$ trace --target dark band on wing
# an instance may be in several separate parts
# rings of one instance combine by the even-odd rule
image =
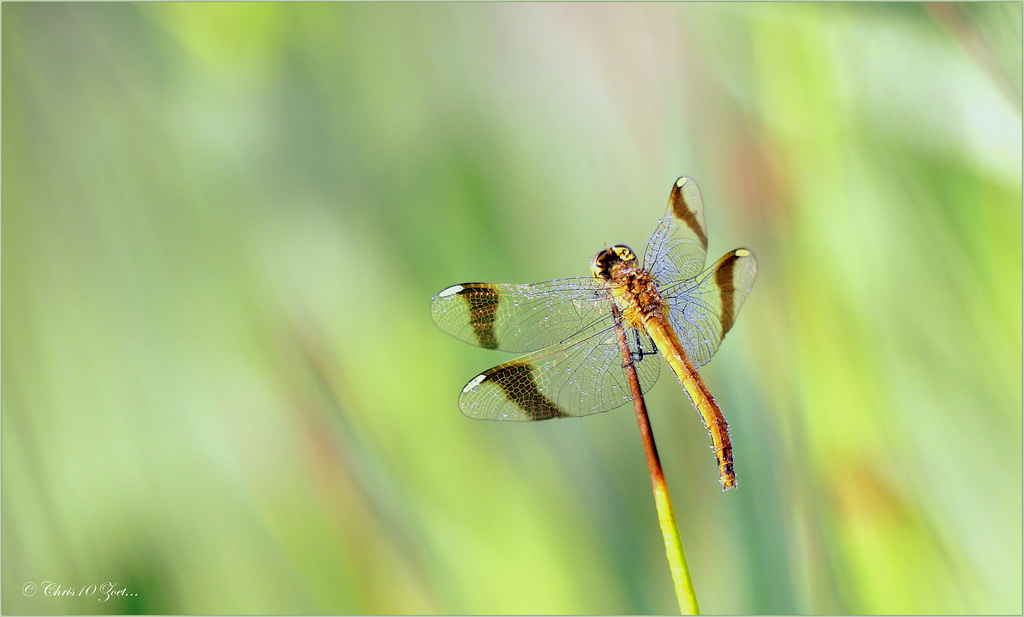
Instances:
[[[676,218],[684,222],[697,237],[705,251],[708,243],[705,229],[697,217],[696,213],[697,209],[694,204],[689,203],[684,195],[680,182],[677,181],[672,190],[669,203],[673,213]],[[686,179],[683,184],[693,184],[692,180]]]
[[[567,416],[553,401],[540,392],[533,375],[533,366],[527,362],[502,365],[491,369],[482,374],[484,378],[481,383],[489,381],[493,382],[501,388],[508,400],[525,411],[534,420],[542,420]]]
[[[491,285],[484,283],[465,283],[456,295],[462,296],[470,310],[470,319],[471,325],[482,347],[489,349],[498,349],[498,343],[494,329],[495,318],[499,303],[500,295]]]
[[[734,279],[734,269],[739,258],[735,249],[723,258],[715,272],[715,281],[719,291],[722,308],[720,318],[723,335],[731,329],[736,317],[736,312],[733,302],[735,290]]]

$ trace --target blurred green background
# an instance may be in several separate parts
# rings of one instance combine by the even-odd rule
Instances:
[[[721,493],[707,433],[667,367],[648,402],[701,607],[708,613],[1019,613],[1022,609],[1021,4],[498,4],[3,4],[2,609],[6,613],[670,613],[677,610],[633,412],[628,408],[583,419],[525,425],[471,421],[460,414],[456,398],[467,379],[510,356],[462,345],[432,325],[428,303],[439,289],[463,281],[527,282],[588,274],[589,260],[606,242],[645,246],[677,175],[693,175],[704,191],[712,261],[737,245],[753,249],[761,266],[753,291],[715,360],[701,371],[733,427],[739,491]],[[110,581],[134,596],[25,596],[22,585],[45,580],[73,590]]]

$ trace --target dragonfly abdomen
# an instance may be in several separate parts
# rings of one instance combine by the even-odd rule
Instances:
[[[727,424],[721,409],[683,349],[675,332],[664,314],[646,316],[643,321],[643,326],[650,336],[688,394],[701,416],[703,423],[711,436],[720,474],[720,479],[723,489],[735,488],[736,484],[731,441]]]

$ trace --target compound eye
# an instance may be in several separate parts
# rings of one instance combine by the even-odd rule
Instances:
[[[628,246],[622,245],[616,245],[614,248],[615,253],[621,260],[626,261],[630,261],[634,259],[634,255],[632,251]]]
[[[603,275],[604,271],[604,261],[603,256],[606,251],[601,251],[593,257],[591,264],[591,272],[593,277],[600,279],[605,277]]]

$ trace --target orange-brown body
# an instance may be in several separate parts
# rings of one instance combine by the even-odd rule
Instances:
[[[657,289],[657,285],[651,274],[639,266],[635,254],[625,245],[617,245],[600,253],[592,261],[592,274],[608,286],[622,315],[624,325],[646,332],[664,357],[693,402],[711,436],[720,473],[720,479],[724,489],[733,488],[736,484],[731,443],[727,423],[717,403],[686,354],[668,318],[668,308]]]

